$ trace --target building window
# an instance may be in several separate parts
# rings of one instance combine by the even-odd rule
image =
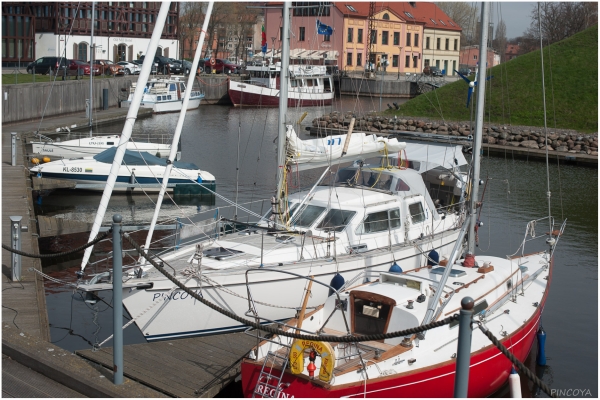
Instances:
[[[424,62],[424,66],[426,67],[430,65],[430,61],[429,59],[425,59]]]
[[[426,43],[425,47],[426,49],[430,49],[430,37],[426,37]]]
[[[356,64],[358,66],[362,66],[362,53],[357,53],[357,57]]]
[[[393,55],[392,58],[392,67],[398,67],[399,56],[397,55]]]
[[[78,57],[77,59],[81,61],[87,61],[87,54],[88,52],[86,43],[79,43],[78,46]]]
[[[382,31],[382,45],[388,45],[389,31]]]
[[[407,17],[414,19],[414,16],[409,12],[406,11],[404,12]]]
[[[348,28],[347,42],[350,43],[354,42],[353,41],[353,28]]]
[[[437,45],[436,49],[440,50],[440,46],[441,40],[440,38],[437,38]]]
[[[357,43],[363,43],[363,29],[358,28],[357,31]]]
[[[406,46],[410,46],[411,42],[411,33],[407,33],[406,38]]]
[[[418,56],[413,56],[413,68],[417,68],[418,60]]]
[[[410,55],[406,55],[405,60],[405,67],[408,68],[410,67]]]
[[[400,35],[400,32],[394,32],[393,39],[393,45],[398,46],[400,45],[399,39]]]
[[[434,19],[430,18],[430,19],[434,25],[438,25],[437,24]]]
[[[279,29],[279,41],[282,41],[283,37],[283,29],[281,26]]]
[[[454,50],[457,50],[458,46],[458,39],[454,39]]]
[[[347,53],[347,64],[348,66],[352,66],[352,53]]]
[[[299,27],[299,41],[305,41],[305,27]]]
[[[377,44],[377,30],[372,30],[371,35],[371,44]]]
[[[389,20],[389,14],[387,13],[386,12],[383,16],[383,20]]]
[[[415,47],[419,47],[419,34],[415,33],[414,38],[414,45]]]
[[[354,7],[350,5],[346,5],[347,8],[352,12],[357,12],[357,11]]]
[[[449,40],[447,37],[445,40],[445,50],[449,50]]]
[[[324,37],[323,41],[326,42],[330,42],[331,38],[331,36],[329,35],[324,35]]]
[[[477,55],[474,55],[473,58],[475,60],[479,59],[478,58]]]

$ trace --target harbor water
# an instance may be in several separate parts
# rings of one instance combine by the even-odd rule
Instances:
[[[547,335],[546,349],[547,363],[543,379],[553,389],[578,389],[581,396],[598,397],[598,169],[566,165],[550,164],[549,168],[552,214],[558,222],[567,219],[567,227],[557,246],[550,294],[543,315],[542,323]],[[181,139],[182,161],[193,163],[215,175],[218,195],[243,203],[269,198],[274,194],[276,175],[276,147],[278,108],[240,108],[204,105],[187,113]],[[487,182],[481,218],[477,254],[504,257],[515,252],[523,239],[527,222],[548,215],[546,165],[542,162],[513,159],[508,152],[504,157],[483,157],[480,176]],[[68,350],[91,348],[112,334],[112,295],[108,292],[100,294],[103,300],[93,305],[67,287],[49,282],[45,286],[53,342]],[[45,194],[37,202],[36,213],[89,222],[94,219],[101,195],[61,190]],[[379,99],[345,97],[324,108],[289,109],[288,120],[303,139],[309,138],[304,128],[311,125],[314,118],[332,111],[353,111],[357,114],[379,109]],[[105,217],[105,224],[109,224],[114,213],[122,214],[124,223],[130,225],[148,223],[153,213],[156,195],[113,195]],[[184,204],[165,198],[161,213],[161,219],[189,216],[202,212],[211,218],[215,208],[228,206],[224,199],[218,197],[212,200],[187,200]],[[173,133],[179,114],[154,115],[135,124],[134,133]],[[75,282],[76,263],[45,268],[51,276]],[[143,343],[145,339],[134,323],[124,331],[124,344]],[[322,171],[301,173],[299,185],[306,187],[314,183]],[[99,133],[113,133],[122,131],[122,124],[100,127]],[[537,235],[541,235],[549,230],[545,220],[536,226]],[[383,108],[388,103],[404,101],[395,99],[383,99]],[[300,126],[296,124],[306,110],[308,114]],[[113,346],[109,340],[104,346]]]

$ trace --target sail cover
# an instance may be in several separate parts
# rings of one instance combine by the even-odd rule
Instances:
[[[363,160],[369,158],[387,154],[391,155],[405,148],[406,144],[395,139],[391,139],[361,132],[356,132],[351,134],[350,142],[346,154],[342,156],[342,151],[348,134],[328,136],[324,138],[305,140],[301,140],[296,134],[292,126],[288,124],[286,135],[286,151],[288,164],[298,165],[298,170],[303,170],[327,166],[334,162],[351,162],[359,159]]]
[[[468,163],[462,151],[463,146],[444,143],[418,142],[407,142],[405,150],[406,158],[410,161],[419,161],[419,167],[415,168],[418,172],[422,173],[440,166],[450,170],[467,165]],[[395,165],[397,162],[397,154],[389,154],[390,162]]]
[[[151,165],[166,166],[168,164],[166,159],[156,157],[147,152],[139,151],[126,150],[123,158],[122,165],[146,165],[153,166]],[[118,147],[112,147],[92,157],[97,161],[108,164],[112,164],[117,148]],[[186,169],[197,170],[198,168],[195,164],[175,161],[173,163],[174,167],[181,169]]]

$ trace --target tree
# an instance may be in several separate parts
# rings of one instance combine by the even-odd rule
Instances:
[[[499,52],[500,56],[501,63],[505,61],[505,53],[507,41],[506,34],[506,26],[503,20],[500,20],[497,26],[494,40],[493,41],[493,47]]]
[[[531,25],[525,33],[526,37],[539,41],[539,21],[541,16],[541,26],[542,36],[547,43],[551,44],[562,40],[593,25],[597,24],[598,20],[598,2],[545,2],[540,4],[539,13],[537,4],[533,7],[531,15]]]
[[[455,22],[462,28],[461,38],[461,42],[463,45],[472,44],[476,44],[476,28],[478,19],[477,14],[478,10],[476,6],[473,6],[466,2],[436,2],[435,4]]]

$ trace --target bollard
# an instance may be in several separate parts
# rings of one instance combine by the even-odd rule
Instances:
[[[16,166],[17,150],[16,138],[17,132],[11,132],[11,164],[12,166]]]
[[[21,224],[22,216],[10,216],[11,224],[11,248],[17,250],[21,251]],[[21,256],[15,253],[11,253],[12,280],[13,281],[21,281]]]
[[[474,300],[470,297],[467,296],[461,300],[461,307],[459,321],[458,346],[457,350],[456,373],[455,377],[454,398],[466,398],[468,390],[470,359],[471,342],[472,332],[471,325],[473,314]]]
[[[108,108],[109,93],[107,88],[103,88],[103,110],[108,110],[109,106]]]
[[[123,383],[123,316],[122,293],[122,249],[121,228],[122,216],[116,213],[113,217],[113,223],[112,227],[113,231],[113,371],[114,375],[113,384],[118,385]]]

